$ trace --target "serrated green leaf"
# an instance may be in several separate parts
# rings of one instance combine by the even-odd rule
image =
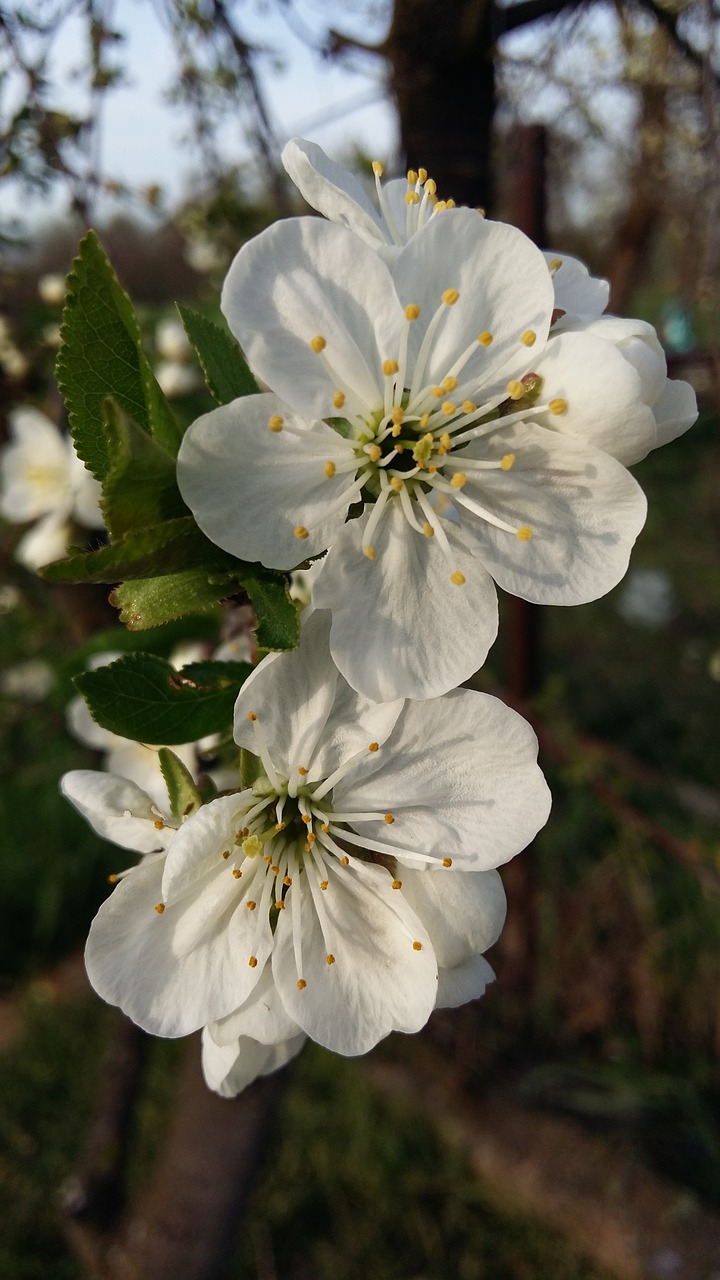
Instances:
[[[174,820],[179,823],[202,807],[203,800],[190,772],[180,759],[168,747],[162,747],[158,754],[161,771],[168,791],[171,813]]]
[[[82,241],[69,278],[61,332],[62,342],[56,366],[57,381],[67,406],[73,438],[79,455],[98,480],[104,480],[109,471],[111,462],[102,425],[102,404],[108,395],[165,449],[175,456],[178,450],[182,432],[155,378],[141,344],[141,335],[130,300],[120,286],[95,233],[90,230]]]
[[[118,539],[134,530],[155,526],[169,520],[190,516],[190,512],[182,498],[176,481],[176,466],[174,458],[117,406],[109,397],[104,402],[102,408],[110,468],[103,483],[102,510],[106,525],[113,539]]]
[[[299,642],[299,616],[297,604],[290,597],[286,576],[273,571],[261,570],[258,572],[247,572],[242,575],[242,583],[252,603],[257,619],[256,641],[259,647],[268,650],[286,650],[296,648]]]
[[[39,572],[42,577],[51,582],[72,583],[90,582],[115,584],[129,578],[150,578],[178,572],[188,566],[207,565],[207,573],[214,567],[219,574],[225,571],[225,565],[233,565],[233,559],[214,546],[198,529],[192,517],[168,521],[152,528],[137,530],[111,545],[80,553],[42,568]]]
[[[107,666],[83,673],[75,678],[75,684],[83,695],[97,723],[117,734],[138,741],[172,745],[192,742],[214,733],[225,733],[232,720],[234,703],[243,681],[230,678],[225,670],[217,682],[197,684],[157,655],[136,653],[125,655]],[[247,665],[216,663],[217,668]]]
[[[235,340],[215,323],[200,313],[178,302],[177,308],[187,335],[199,358],[208,388],[218,404],[226,404],[237,398],[258,392],[259,388]]]

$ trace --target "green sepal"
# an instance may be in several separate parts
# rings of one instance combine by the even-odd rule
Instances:
[[[87,701],[91,713],[98,724],[121,736],[138,741],[172,745],[192,742],[211,734],[225,733],[232,720],[234,704],[241,686],[252,668],[246,663],[206,662],[191,664],[179,672],[167,661],[153,654],[134,653],[125,655],[110,664],[78,675],[74,682]]]
[[[191,774],[182,761],[167,747],[162,747],[158,754],[161,771],[168,791],[171,813],[174,820],[179,823],[183,821],[202,806],[203,800]]]
[[[183,304],[177,303],[177,309],[188,337],[196,352],[203,370],[207,387],[218,404],[224,405],[237,398],[259,392],[259,388],[234,338],[206,316]]]
[[[191,513],[181,497],[176,478],[176,464],[174,458],[138,425],[110,398],[105,398],[102,409],[110,468],[104,480],[101,506],[105,522],[112,539],[116,540],[135,530],[155,526],[174,519],[188,517]]]
[[[260,566],[253,566],[250,570],[238,575],[254,609],[257,618],[256,641],[259,648],[268,651],[284,651],[296,648],[299,643],[300,633],[299,610],[297,603],[290,597],[287,576],[274,570],[264,569]]]
[[[174,457],[177,452],[183,434],[158,383],[142,347],[141,334],[131,302],[120,286],[95,233],[89,230],[81,243],[69,277],[61,331],[61,343],[56,366],[57,381],[67,407],[72,435],[78,454],[98,480],[103,481],[109,473],[111,460],[102,423],[102,404],[110,394],[124,411]]]
[[[187,615],[216,608],[218,600],[237,593],[242,588],[239,580],[230,573],[223,574],[202,566],[156,577],[125,581],[110,594],[110,603],[120,610],[120,621],[132,632],[144,631],[172,622]]]
[[[240,786],[241,790],[251,788],[256,779],[264,773],[263,767],[260,758],[246,748],[240,748]]]

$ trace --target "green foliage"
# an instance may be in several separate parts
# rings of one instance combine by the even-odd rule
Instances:
[[[103,406],[108,396],[164,449],[175,456],[182,436],[142,348],[141,333],[130,301],[120,286],[95,233],[90,230],[83,240],[68,281],[68,291],[63,315],[62,342],[57,364],[57,380],[68,410],[73,438],[79,455],[97,479],[104,481],[111,469],[112,460],[103,426]]]
[[[134,529],[159,525],[164,522],[191,516],[177,485],[175,459],[130,418],[121,411],[112,399],[107,399],[102,406],[109,462],[109,469],[103,483],[102,511],[110,535],[115,540],[132,533]]]
[[[182,304],[177,305],[184,327],[201,363],[208,388],[218,404],[223,405],[233,400],[259,391],[257,384],[245,361],[237,343],[226,331],[202,314]]]
[[[125,655],[109,665],[78,675],[74,681],[87,702],[94,719],[103,727],[121,736],[146,743],[180,744],[194,741],[211,734],[225,732],[240,688],[252,669],[248,664],[229,662],[206,662],[188,665],[179,673],[170,663],[155,655],[136,653]]]
[[[174,820],[179,823],[202,806],[203,800],[190,772],[179,758],[164,746],[159,752],[159,761],[164,780],[167,787],[171,811]]]

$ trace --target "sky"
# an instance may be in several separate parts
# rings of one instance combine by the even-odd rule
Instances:
[[[297,133],[312,139],[339,158],[355,142],[372,154],[388,156],[395,148],[396,130],[394,110],[384,91],[381,60],[364,56],[356,69],[320,58],[301,41],[281,15],[282,5],[256,3],[240,8],[245,38],[273,52],[259,59],[259,74],[280,144]],[[114,25],[127,36],[117,58],[127,70],[127,84],[104,95],[101,160],[104,176],[141,188],[156,183],[161,185],[170,208],[202,178],[202,157],[188,147],[189,118],[164,98],[173,78],[173,58],[170,42],[149,0],[123,0],[115,5]],[[84,57],[82,24],[71,20],[62,33],[54,50],[53,77],[62,86],[65,105],[77,108],[82,101],[72,77]],[[0,194],[3,216],[46,217],[67,208],[67,193],[60,188],[33,208],[21,191],[5,184]],[[353,12],[331,7],[322,0],[301,0],[295,7],[308,27],[320,34],[327,19],[352,35]],[[239,122],[231,122],[222,132],[223,149],[232,163],[252,156]],[[361,34],[364,40],[382,36],[381,21]]]

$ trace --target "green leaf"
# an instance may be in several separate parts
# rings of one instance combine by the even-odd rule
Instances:
[[[204,802],[190,772],[179,758],[164,746],[158,753],[160,766],[168,791],[171,813],[175,821],[179,823],[199,809]]]
[[[257,778],[264,772],[260,758],[246,748],[241,748],[240,753],[240,785],[241,789],[250,788]]]
[[[172,622],[186,615],[215,608],[219,600],[236,593],[242,586],[230,572],[224,575],[202,566],[156,577],[126,581],[111,593],[110,603],[120,610],[120,620],[132,632],[142,631]]]
[[[141,335],[130,300],[121,288],[94,232],[89,231],[82,241],[70,275],[61,331],[62,341],[56,368],[58,384],[67,406],[73,438],[79,455],[97,479],[104,480],[110,469],[111,461],[102,424],[102,403],[109,396],[163,447],[173,455],[177,453],[182,433],[158,384],[142,348]]]
[[[109,532],[114,540],[136,529],[151,527],[173,519],[190,516],[190,512],[180,494],[176,478],[175,459],[117,406],[111,398],[106,398],[102,407],[110,467],[103,484],[102,511]]]
[[[216,401],[221,405],[260,390],[234,338],[212,321],[200,313],[182,304],[176,304],[186,332],[199,358],[208,388]]]
[[[39,571],[42,577],[51,582],[73,583],[88,582],[116,584],[128,578],[146,578],[177,572],[186,567],[206,564],[208,574],[214,570],[222,574],[226,565],[232,566],[234,559],[216,548],[199,530],[191,516],[169,521],[155,527],[137,530],[111,545],[73,555],[67,559],[54,562]]]
[[[87,702],[94,719],[102,726],[117,734],[137,741],[170,744],[193,742],[210,734],[226,732],[232,720],[234,703],[242,683],[251,669],[246,663],[195,663],[201,669],[202,683],[185,673],[193,668],[178,672],[170,663],[155,655],[136,653],[126,655],[107,666],[78,675],[74,681]]]
[[[242,583],[252,603],[257,619],[256,641],[259,647],[266,650],[281,651],[296,648],[299,642],[299,614],[297,605],[290,597],[286,576],[277,572],[263,569],[259,566],[253,566],[253,571],[242,573]]]

